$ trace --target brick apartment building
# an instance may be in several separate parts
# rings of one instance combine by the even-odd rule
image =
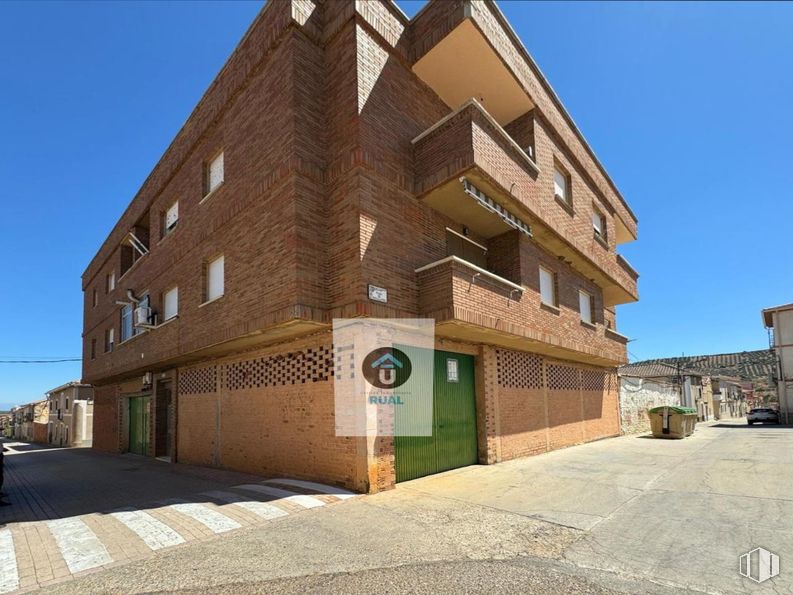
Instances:
[[[495,3],[469,0],[432,1],[410,20],[389,0],[351,1],[273,0],[268,2],[84,272],[84,381],[95,386],[94,448],[115,452],[129,451],[189,463],[317,479],[364,491],[387,489],[398,481],[472,463],[492,463],[619,434],[617,366],[626,361],[626,339],[616,331],[616,305],[637,300],[637,274],[617,252],[618,244],[636,239],[637,220]],[[386,437],[335,436],[331,322],[334,318],[434,318],[438,360],[454,360],[460,375],[453,387],[436,376],[435,392],[447,397],[435,410],[436,433],[417,450],[417,442]],[[439,429],[457,423],[452,435]]]

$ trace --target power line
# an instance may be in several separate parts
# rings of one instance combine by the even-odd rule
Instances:
[[[0,364],[42,364],[53,363],[74,362],[81,361],[82,358],[65,358],[61,359],[47,359],[33,360],[35,359],[27,360],[0,360]]]

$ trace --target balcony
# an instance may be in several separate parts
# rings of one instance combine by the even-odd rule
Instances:
[[[552,201],[546,200],[537,183],[539,168],[477,100],[472,99],[413,140],[415,169],[415,193],[424,203],[485,238],[492,238],[515,226],[528,234],[543,247],[569,264],[583,276],[594,281],[602,288],[607,306],[636,301],[638,297],[636,273],[619,262],[615,254],[607,251],[592,236],[584,238],[564,234],[551,226],[557,205]]]
[[[615,366],[625,361],[623,336],[609,336],[604,325],[583,327],[577,313],[567,309],[559,314],[550,313],[540,307],[535,296],[520,285],[455,256],[451,256],[416,269],[419,293],[419,310],[421,316],[436,319],[436,335],[464,341],[481,342],[519,349],[526,349],[552,356],[597,365]]]

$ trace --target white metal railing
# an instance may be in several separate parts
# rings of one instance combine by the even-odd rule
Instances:
[[[454,262],[465,266],[473,270],[475,273],[473,280],[480,276],[482,276],[507,286],[514,291],[518,291],[523,292],[523,287],[504,278],[454,255],[452,255],[415,269],[415,272],[418,273],[432,269],[447,263]]]

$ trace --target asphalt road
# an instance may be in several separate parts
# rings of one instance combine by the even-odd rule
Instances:
[[[397,593],[520,592],[543,593],[793,593],[793,573],[786,570],[785,560],[793,559],[793,473],[788,462],[793,460],[793,428],[727,424],[699,427],[694,437],[679,442],[633,437],[617,438],[493,466],[471,467],[402,484],[390,492],[349,500],[236,531],[47,588],[53,593],[132,592],[238,593]],[[738,575],[738,556],[759,545],[781,556],[781,575],[760,585]]]

